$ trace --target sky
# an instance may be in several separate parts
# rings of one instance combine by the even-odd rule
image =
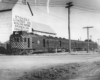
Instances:
[[[85,41],[83,40],[87,39],[87,30],[82,28],[84,27],[93,26],[93,28],[89,29],[89,36],[92,36],[90,37],[93,41],[98,42],[98,39],[100,39],[100,35],[99,37],[100,31],[100,0],[25,0],[28,1],[30,4],[31,8],[34,15],[35,16],[31,16],[33,17],[31,18],[33,22],[34,22],[40,23],[48,25],[54,30],[57,35],[55,36],[65,38],[69,39],[68,38],[68,10],[66,7],[65,9],[66,3],[71,2],[73,3],[73,6],[69,9],[71,10],[70,19],[71,36],[71,39],[76,40],[80,40]],[[9,2],[13,1],[17,1],[15,0],[3,0],[4,2],[11,1]],[[28,10],[29,12],[29,9]],[[99,43],[100,45],[100,42]]]
[[[36,22],[48,25],[54,30],[57,35],[55,36],[65,38],[69,39],[68,38],[68,10],[66,7],[65,9],[66,3],[71,2],[73,3],[73,6],[69,9],[71,10],[70,19],[71,38],[71,39],[76,40],[80,40],[85,41],[83,40],[87,39],[87,30],[82,28],[84,27],[93,26],[93,28],[89,29],[89,36],[92,36],[90,37],[93,41],[98,42],[98,39],[100,39],[100,35],[99,37],[100,31],[100,8],[99,10],[100,6],[100,0],[27,0],[30,4],[32,11],[34,15],[35,16],[31,16],[33,17],[31,18],[33,22]]]
[[[100,0],[30,0],[30,4],[34,15],[32,19],[33,19],[34,22],[37,22],[49,25],[56,33],[58,37],[63,37],[68,39],[68,9],[64,7],[67,5],[65,4],[71,1],[71,3],[72,1],[74,6],[72,7],[71,8],[70,21],[71,35],[71,39],[79,40],[83,40],[87,39],[87,30],[85,29],[83,29],[83,27],[92,26],[94,27],[89,30],[89,35],[92,37],[90,37],[92,40],[97,42],[100,38],[99,33],[100,35],[100,8],[99,10],[100,6]]]

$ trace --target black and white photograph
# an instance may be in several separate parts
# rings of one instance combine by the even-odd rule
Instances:
[[[100,80],[100,27],[100,0],[0,0],[0,80]]]

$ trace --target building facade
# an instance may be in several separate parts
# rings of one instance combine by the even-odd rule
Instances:
[[[29,32],[31,28],[31,22],[32,24],[31,18],[32,16],[28,7],[25,3],[24,5],[25,1],[23,4],[23,0],[1,0],[0,3],[0,42],[4,42],[8,41],[10,36],[14,30],[15,31],[21,30],[28,31]]]
[[[32,30],[32,28],[36,31],[40,32],[41,31],[45,33],[45,32],[48,33],[46,32],[51,33],[52,33],[56,34],[55,33],[51,28],[50,26],[46,25],[40,23],[32,22],[32,18],[34,18],[35,14],[33,17],[32,15],[28,4],[26,0],[1,0],[0,3],[0,42],[4,43],[5,42],[9,41],[10,36],[13,32],[14,31],[21,31],[19,30],[24,31],[31,32]]]

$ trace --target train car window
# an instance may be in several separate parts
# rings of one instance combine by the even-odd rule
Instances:
[[[22,42],[24,42],[24,38],[21,38]]]
[[[59,41],[60,46],[61,48],[61,41]]]
[[[9,39],[12,41],[14,41],[14,38]]]
[[[28,47],[30,47],[30,39],[28,37]]]
[[[49,45],[49,41],[47,39],[47,45]]]
[[[45,48],[45,39],[43,39],[43,45]]]
[[[19,42],[19,38],[16,38],[16,41]]]
[[[20,38],[20,42],[24,41],[22,39],[22,38]]]
[[[15,41],[15,38],[13,38],[12,41]]]
[[[26,42],[26,38],[24,38],[24,42]]]
[[[13,39],[15,42],[19,42],[19,38],[15,38]]]
[[[16,38],[14,38],[15,43],[16,42]]]

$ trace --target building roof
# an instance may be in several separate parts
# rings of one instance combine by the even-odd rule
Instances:
[[[55,31],[48,25],[46,25],[41,23],[33,22],[32,25],[32,27],[34,31],[43,33],[56,35]]]
[[[19,0],[2,0],[0,3],[0,11],[11,10],[12,10],[12,9],[17,2]]]

